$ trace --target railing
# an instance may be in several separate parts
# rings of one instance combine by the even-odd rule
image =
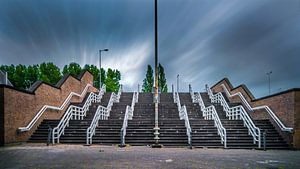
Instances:
[[[265,109],[271,117],[276,123],[282,131],[292,132],[294,128],[286,127],[276,115],[269,107],[270,106],[262,105],[264,106],[252,107],[250,105],[243,95],[239,92],[236,93],[231,95],[230,93],[224,84],[221,84],[221,85],[226,93],[229,97],[239,96],[243,103],[248,109],[248,110],[252,111],[256,110]]]
[[[200,107],[202,112],[202,116],[203,116],[205,120],[214,120],[214,125],[217,129],[219,137],[220,135],[221,141],[221,142],[224,146],[224,148],[227,148],[227,137],[226,130],[223,126],[215,108],[214,105],[211,105],[207,107],[206,108],[200,93],[198,91],[196,94],[190,90],[190,92],[193,103],[198,103]]]
[[[69,124],[70,119],[81,120],[86,116],[86,112],[89,110],[89,106],[93,103],[91,102],[100,102],[102,97],[106,90],[106,86],[104,84],[100,90],[99,94],[96,94],[92,92],[90,93],[83,106],[84,107],[80,107],[73,105],[69,106],[69,107],[62,118],[61,119],[58,125],[53,129],[52,134],[52,141],[53,145],[55,143],[55,139],[57,139],[57,143],[59,143],[59,139],[62,134],[64,134],[64,130]]]
[[[121,145],[123,146],[125,145],[125,141],[126,131],[128,124],[128,120],[132,120],[134,109],[135,103],[139,102],[138,101],[139,92],[134,92],[132,101],[131,106],[126,105],[126,110],[123,122],[123,125],[121,129]]]
[[[192,135],[191,137],[192,130],[190,126],[190,125],[187,112],[185,104],[184,106],[181,106],[180,100],[178,92],[174,93],[176,94],[173,93],[173,97],[175,97],[174,100],[175,103],[177,103],[177,106],[179,114],[180,120],[184,119],[185,121],[186,133],[188,137],[188,143],[191,147],[192,145]]]
[[[110,112],[113,105],[113,103],[118,102],[120,102],[119,101],[121,94],[121,85],[117,94],[116,94],[112,92],[111,96],[108,103],[107,107],[102,106],[98,106],[97,110],[90,125],[87,130],[86,144],[88,145],[92,144],[92,138],[95,133],[95,130],[99,123],[99,120],[107,120],[110,115]]]
[[[245,110],[243,106],[239,105],[240,106],[230,107],[229,106],[227,102],[221,92],[217,93],[218,94],[213,94],[210,88],[206,85],[206,89],[210,98],[212,103],[219,103],[222,105],[223,109],[226,113],[226,117],[227,117],[231,120],[236,120],[240,119],[243,120],[244,126],[246,126],[248,129],[248,134],[251,135],[252,135],[254,144],[258,143],[258,147],[261,148],[261,133],[259,128],[254,124],[252,120],[248,114]]]
[[[21,132],[23,132],[31,130],[31,129],[43,114],[46,110],[50,109],[53,110],[57,110],[59,111],[64,109],[69,103],[72,97],[75,96],[81,97],[85,96],[87,91],[89,87],[93,87],[92,86],[91,84],[87,84],[81,94],[75,93],[76,92],[71,92],[65,100],[60,107],[52,106],[48,105],[44,105],[35,116],[26,127],[20,127],[17,129]]]

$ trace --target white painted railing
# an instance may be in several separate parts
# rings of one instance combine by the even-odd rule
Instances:
[[[221,92],[216,93],[218,94],[213,94],[210,88],[206,85],[206,89],[210,98],[212,103],[219,103],[222,105],[223,109],[226,113],[226,117],[227,117],[231,120],[239,120],[237,119],[243,120],[244,126],[246,126],[248,129],[248,134],[252,136],[253,138],[253,142],[254,144],[258,143],[258,147],[261,148],[261,133],[259,128],[254,124],[252,120],[248,114],[245,110],[243,106],[239,105],[240,106],[230,107],[229,106],[227,102]]]
[[[174,103],[177,103],[177,106],[179,114],[180,120],[185,120],[186,133],[188,137],[188,143],[191,147],[192,143],[192,138],[191,133],[192,135],[192,129],[191,129],[188,117],[187,110],[185,105],[183,106],[181,106],[180,100],[178,92],[174,93],[176,94],[173,93],[173,97],[175,97],[174,99]]]
[[[128,120],[132,120],[134,109],[135,103],[139,102],[138,101],[139,92],[134,92],[132,101],[131,106],[126,105],[126,111],[124,116],[123,125],[121,129],[121,145],[125,145],[125,141],[126,131],[128,124]]]
[[[224,148],[227,148],[227,137],[226,130],[223,126],[215,108],[214,105],[211,105],[207,107],[205,107],[205,105],[201,96],[200,92],[197,92],[196,94],[190,90],[190,92],[193,103],[198,103],[200,107],[202,112],[202,116],[203,116],[205,120],[214,120],[214,125],[217,129],[219,137],[220,135],[221,141],[221,142],[224,146]]]
[[[86,112],[89,110],[89,106],[93,103],[91,102],[100,102],[102,97],[106,90],[106,86],[104,85],[103,85],[98,95],[92,92],[90,93],[83,106],[84,107],[81,107],[73,105],[69,106],[69,107],[62,118],[61,119],[58,125],[53,129],[52,134],[52,142],[54,145],[56,139],[57,141],[58,144],[59,142],[60,137],[63,133],[64,135],[64,130],[69,124],[69,122],[71,119],[78,120],[76,119],[81,120],[86,116]]]
[[[64,109],[68,104],[69,106],[70,101],[73,96],[77,96],[82,98],[83,97],[85,96],[87,91],[89,87],[94,87],[90,84],[87,84],[81,94],[75,93],[76,92],[71,92],[65,100],[60,107],[53,106],[49,105],[44,105],[35,116],[26,127],[20,127],[17,129],[21,132],[23,132],[31,130],[31,129],[43,114],[46,110],[56,110],[60,111]]]
[[[256,107],[251,107],[250,105],[243,95],[239,92],[238,92],[234,94],[230,94],[230,93],[224,84],[221,84],[221,85],[226,93],[227,96],[230,97],[239,96],[243,103],[248,109],[248,110],[252,111],[256,110],[265,109],[271,117],[276,123],[282,131],[292,132],[293,130],[294,129],[290,127],[286,127],[277,116],[270,108],[269,106],[264,105]]]
[[[121,94],[121,88],[120,86],[118,93],[116,94],[112,92],[111,96],[108,103],[107,107],[102,106],[98,106],[97,110],[90,125],[87,130],[86,140],[86,144],[88,145],[92,144],[92,138],[95,133],[95,130],[99,123],[99,120],[107,120],[110,115],[110,112],[113,105],[113,103],[118,102],[120,102],[119,101]]]

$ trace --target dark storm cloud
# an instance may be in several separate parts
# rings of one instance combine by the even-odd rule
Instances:
[[[299,57],[300,51],[300,12],[299,1],[229,1],[217,1],[213,6],[205,1],[198,1],[193,6],[203,6],[199,9],[193,8],[188,9],[189,14],[184,18],[177,20],[178,26],[185,25],[185,31],[179,33],[182,37],[178,39],[175,43],[170,43],[175,37],[171,32],[169,36],[170,41],[163,41],[166,48],[170,49],[164,54],[175,56],[170,74],[173,76],[172,82],[175,82],[175,77],[178,72],[181,76],[183,89],[187,90],[187,84],[191,83],[198,89],[203,89],[203,83],[213,84],[225,76],[229,78],[236,85],[243,83],[247,84],[257,97],[267,94],[268,90],[266,71],[274,71],[271,77],[272,85],[272,91],[275,92],[289,88],[299,86],[300,78],[300,71],[296,66],[300,61]],[[200,12],[204,6],[210,11]],[[185,23],[192,16],[193,23]],[[194,21],[194,16],[200,16]]]
[[[299,87],[300,77],[300,71],[297,67],[300,62],[300,2],[296,0],[283,1],[279,0],[250,0],[246,1],[234,0],[230,1],[220,0],[159,0],[159,59],[165,68],[169,85],[176,81],[176,75],[180,73],[180,90],[187,90],[187,86],[190,82],[196,90],[202,90],[207,82],[211,85],[226,76],[236,85],[246,83],[256,96],[262,96],[267,94],[267,77],[265,73],[272,70],[272,91],[276,92],[293,87]],[[97,52],[99,48],[107,48],[111,50],[103,55],[103,66],[117,68],[121,70],[125,87],[134,91],[137,83],[141,83],[145,73],[147,64],[153,64],[153,0],[114,0],[82,1],[78,0],[42,1],[32,0],[28,1],[14,0],[0,1],[0,64],[30,64],[51,61],[61,66],[73,61],[83,64],[98,64],[98,57]]]

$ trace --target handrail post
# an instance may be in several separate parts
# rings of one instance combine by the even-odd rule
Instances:
[[[266,129],[263,133],[263,145],[264,149],[263,147],[264,151],[266,151],[266,137],[267,131]]]
[[[48,136],[47,141],[47,145],[48,147],[51,141],[52,133],[53,130],[49,124],[48,126]]]

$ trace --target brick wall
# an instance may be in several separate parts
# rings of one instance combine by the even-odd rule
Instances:
[[[0,88],[0,145],[1,147],[4,143],[4,89],[2,88]]]
[[[30,92],[20,91],[10,87],[3,87],[4,93],[4,139],[5,144],[10,143],[27,141],[28,139],[36,129],[41,122],[45,119],[60,119],[68,106],[67,105],[63,111],[46,110],[36,123],[30,131],[19,133],[17,128],[27,126],[33,118],[44,105],[61,106],[64,101],[72,91],[81,94],[87,84],[93,84],[93,77],[91,73],[87,71],[83,72],[78,79],[74,77],[69,75],[65,77],[59,82],[59,86],[52,86],[48,84],[44,83],[39,83],[32,93]],[[80,102],[84,97],[80,98],[74,95],[70,102]],[[97,89],[91,86],[88,91],[97,91]]]
[[[294,124],[294,128],[295,130],[293,139],[294,143],[294,146],[298,148],[300,148],[300,91],[296,91],[295,94],[295,113],[294,118],[295,116]]]
[[[300,115],[300,102],[299,89],[293,89],[282,92],[272,95],[257,99],[255,98],[245,85],[241,85],[235,88],[234,89],[232,85],[229,80],[226,78],[216,83],[212,88],[213,92],[224,92],[223,88],[220,84],[224,84],[230,93],[231,95],[240,92],[245,98],[251,106],[251,107],[255,107],[265,105],[269,106],[276,115],[282,122],[286,127],[291,127],[295,129],[294,133],[292,134],[286,132],[282,132],[276,123],[271,117],[265,110],[256,110],[253,112],[248,111],[249,115],[254,119],[269,119],[271,122],[288,143],[293,144],[293,147],[300,148],[300,135],[298,130],[300,129],[299,123],[300,121],[299,117]],[[242,103],[242,102],[239,96],[229,97],[230,102],[238,103]],[[296,138],[292,135],[297,136]]]

